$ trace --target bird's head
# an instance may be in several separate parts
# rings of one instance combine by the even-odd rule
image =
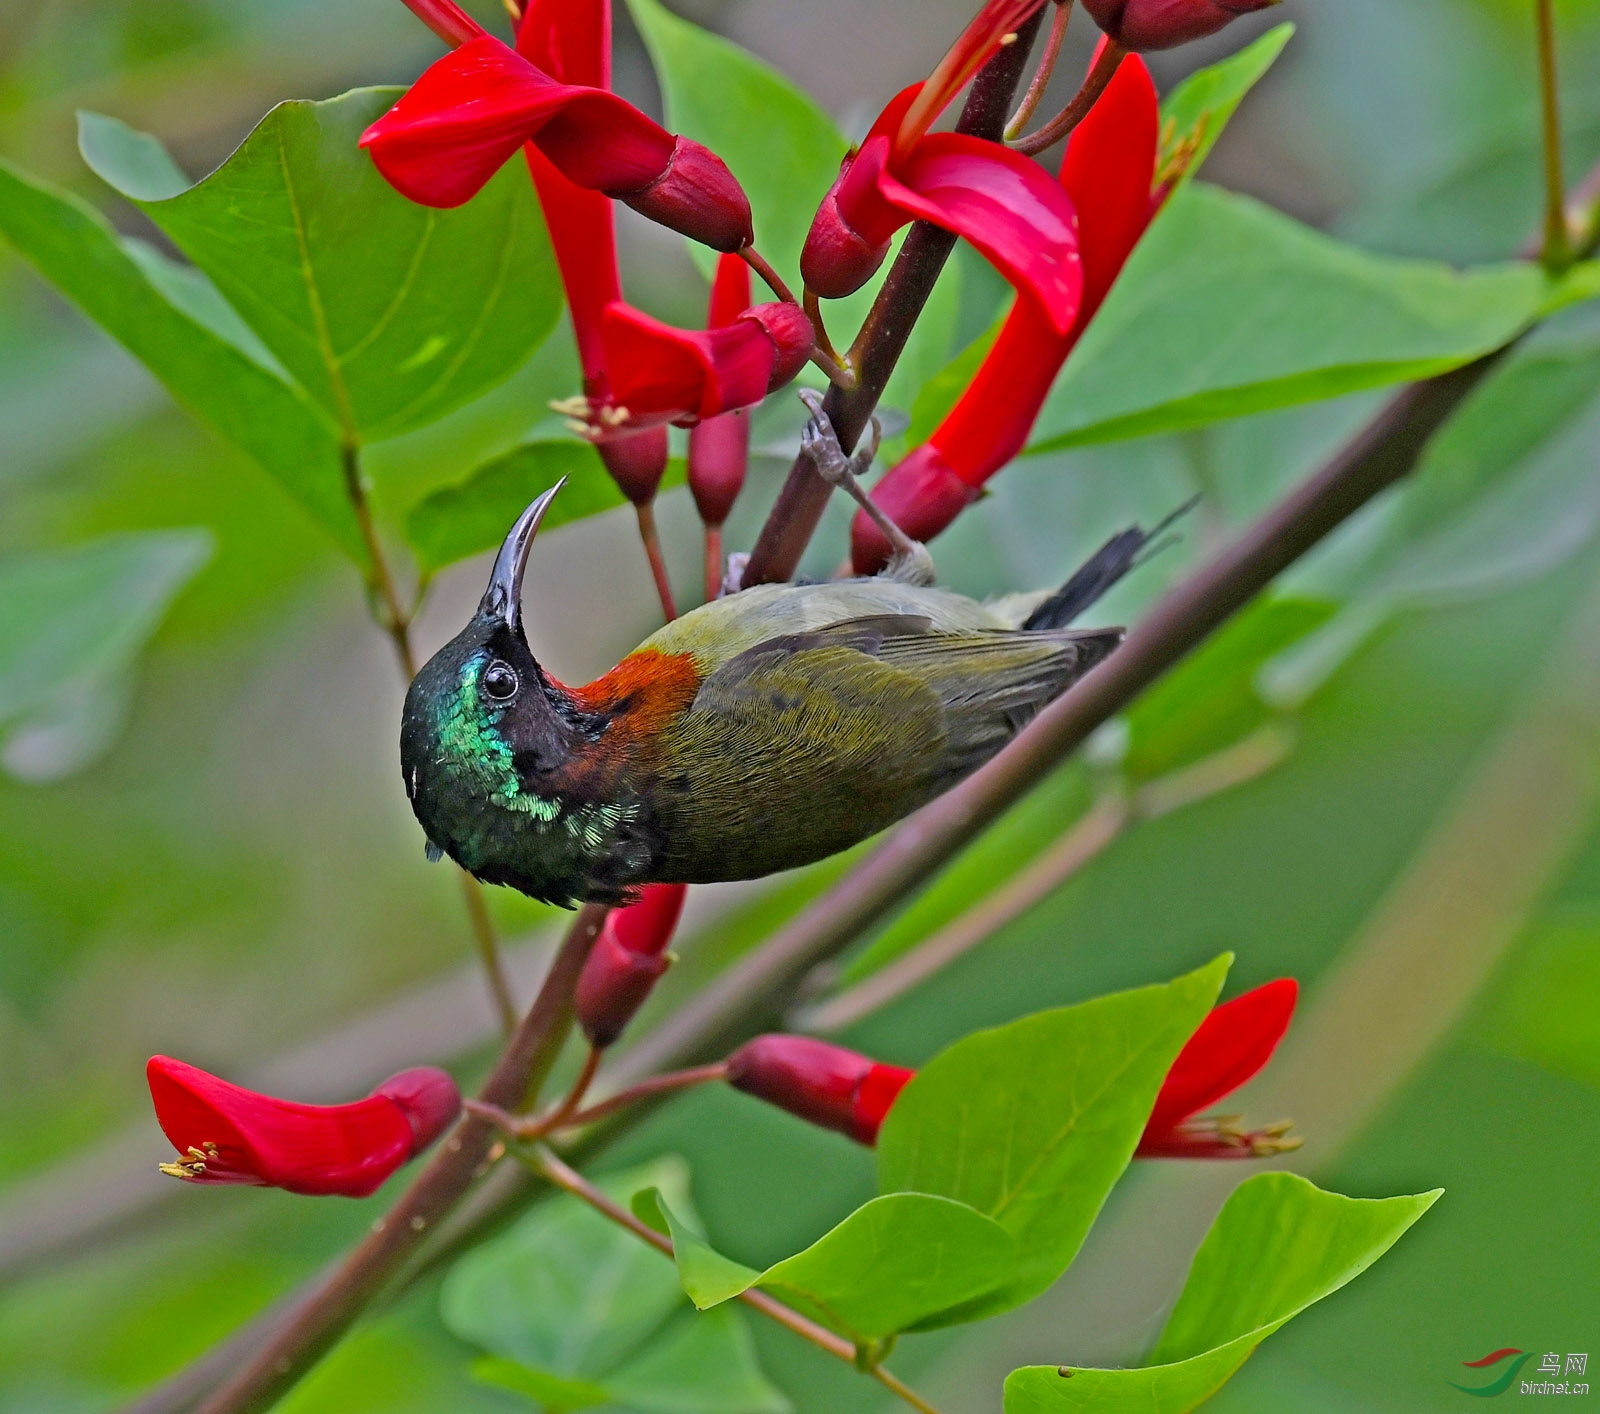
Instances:
[[[529,784],[571,760],[574,724],[561,712],[561,699],[528,648],[521,617],[522,584],[533,539],[563,479],[524,510],[502,544],[483,598],[468,625],[428,661],[412,681],[404,704],[401,733],[401,762],[406,791],[431,843],[474,872],[483,872],[499,816],[536,808]]]

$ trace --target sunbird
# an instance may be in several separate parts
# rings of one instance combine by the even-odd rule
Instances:
[[[889,572],[870,578],[757,586],[715,599],[665,625],[601,677],[581,688],[559,683],[532,657],[522,625],[521,590],[530,548],[560,482],[521,513],[498,553],[486,592],[469,624],[418,671],[405,698],[401,734],[402,779],[433,858],[445,853],[483,882],[506,885],[547,903],[619,902],[646,883],[701,883],[755,878],[832,856],[902,818],[989,760],[1043,707],[1113,651],[1123,636],[1119,628],[1080,630],[1065,626],[1130,567],[1152,537],[1135,528],[1116,536],[1060,589],[984,603]]]

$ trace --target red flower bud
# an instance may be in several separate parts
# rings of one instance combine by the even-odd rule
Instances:
[[[743,485],[748,465],[750,429],[748,411],[740,409],[702,421],[691,428],[688,446],[688,483],[702,521],[709,528],[723,525]],[[729,326],[749,309],[751,297],[750,266],[738,256],[726,254],[719,257],[709,303],[707,328],[717,328]]]
[[[427,1067],[407,1070],[387,1080],[362,1101],[330,1106],[295,1103],[250,1091],[175,1059],[156,1055],[147,1064],[147,1076],[160,1127],[181,1155],[174,1163],[160,1165],[163,1172],[192,1183],[273,1186],[301,1194],[365,1196],[444,1132],[460,1109],[460,1097],[453,1079],[442,1071]]]
[[[1234,1117],[1193,1117],[1243,1085],[1265,1066],[1288,1027],[1298,997],[1294,979],[1280,979],[1246,993],[1212,1010],[1186,1044],[1167,1075],[1136,1151],[1139,1157],[1196,1158],[1244,1158],[1264,1156],[1298,1147],[1298,1140],[1286,1139],[1287,1123],[1245,1131]]]
[[[656,425],[636,433],[598,442],[597,450],[610,475],[633,505],[647,505],[654,499],[669,461],[668,435],[665,426]]]
[[[1084,8],[1099,27],[1111,38],[1129,50],[1144,51],[1171,48],[1215,33],[1240,16],[1269,7],[1279,0],[1084,0]]]
[[[594,1048],[604,1048],[616,1041],[669,965],[664,953],[678,923],[687,890],[685,885],[646,885],[636,903],[610,911],[576,984],[574,1007],[577,1020]]]
[[[758,1037],[736,1050],[727,1060],[727,1080],[731,1085],[813,1124],[839,1132],[867,1146],[874,1145],[883,1120],[914,1071],[875,1062],[865,1056],[817,1039],[777,1034]]]
[[[688,482],[702,521],[707,527],[719,527],[725,522],[744,483],[748,465],[750,430],[748,409],[740,409],[699,422],[690,430],[688,449]]]
[[[679,135],[666,168],[651,183],[635,192],[608,192],[643,216],[721,252],[733,252],[751,244],[754,239],[751,209],[746,195],[726,164],[705,146]]]
[[[800,263],[802,277],[807,287],[823,299],[845,298],[866,283],[886,258],[894,228],[874,230],[872,240],[857,229],[839,212],[840,191],[853,172],[859,185],[864,175],[880,172],[887,153],[882,143],[861,154],[852,153],[844,159],[839,180],[823,199],[804,243]],[[859,204],[873,208],[863,198]]]

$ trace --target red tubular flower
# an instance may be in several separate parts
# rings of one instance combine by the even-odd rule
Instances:
[[[859,150],[846,157],[840,176],[820,206],[801,256],[801,271],[807,287],[824,298],[841,298],[860,288],[882,263],[894,231],[920,218],[962,236],[989,259],[1008,281],[1037,300],[1053,328],[1064,334],[1076,314],[1081,285],[1073,208],[1063,191],[1035,162],[996,143],[956,133],[929,134],[931,124],[1010,32],[1040,8],[1041,0],[989,0],[928,81],[905,89],[884,109]]]
[[[1257,1158],[1298,1147],[1298,1140],[1286,1138],[1287,1122],[1245,1131],[1233,1117],[1193,1118],[1197,1113],[1236,1090],[1263,1068],[1287,1029],[1298,995],[1295,981],[1280,978],[1214,1009],[1186,1044],[1167,1075],[1136,1150],[1136,1157],[1205,1158]],[[745,1044],[727,1059],[726,1078],[730,1084],[813,1124],[841,1132],[867,1146],[875,1145],[881,1125],[915,1071],[882,1063],[824,1041],[792,1035],[764,1035]]]
[[[703,524],[712,529],[723,525],[743,485],[748,463],[750,430],[747,410],[738,409],[703,420],[694,426],[689,435],[687,479]],[[751,282],[749,266],[738,256],[723,254],[719,259],[711,293],[707,329],[732,327],[751,306]]]
[[[687,890],[685,885],[646,885],[636,903],[610,911],[576,984],[574,1007],[576,1017],[592,1046],[598,1049],[611,1045],[621,1034],[670,963],[665,953],[679,920]]]
[[[1099,27],[1111,38],[1127,49],[1141,51],[1166,49],[1213,34],[1243,14],[1254,12],[1276,4],[1279,0],[1084,0],[1084,8]]]
[[[865,1056],[814,1038],[776,1034],[757,1037],[736,1050],[727,1060],[727,1080],[731,1085],[813,1124],[840,1132],[863,1144],[873,1146],[884,1118],[914,1071],[879,1063]]]
[[[563,82],[482,30],[431,66],[389,112],[368,128],[360,140],[384,176],[403,195],[426,206],[454,207],[471,198],[522,145],[531,142],[576,186],[621,200],[647,217],[719,250],[733,251],[753,241],[750,207],[741,187],[719,158],[699,144],[673,135],[617,95],[591,81]],[[528,47],[537,48],[566,29],[547,14],[526,29]],[[455,27],[435,30],[453,41]]]
[[[432,1143],[454,1119],[461,1105],[455,1082],[443,1071],[426,1067],[404,1071],[386,1081],[365,1099],[331,1107],[290,1102],[247,1090],[173,1058],[156,1055],[147,1064],[147,1077],[160,1126],[181,1156],[161,1171],[192,1183],[271,1186],[302,1194],[365,1197],[382,1184],[394,1171]]]
[[[1136,1152],[1139,1157],[1194,1158],[1255,1158],[1298,1147],[1298,1141],[1286,1138],[1287,1124],[1273,1124],[1257,1130],[1243,1130],[1235,1117],[1194,1117],[1244,1084],[1265,1066],[1288,1027],[1298,997],[1294,979],[1281,979],[1264,985],[1214,1009],[1188,1041],[1167,1075]]]
[[[979,496],[983,483],[1019,453],[1064,361],[1099,308],[1160,204],[1152,194],[1159,143],[1159,107],[1154,85],[1142,61],[1132,57],[1121,65],[1103,95],[1072,135],[1063,160],[1059,182],[1077,212],[1083,295],[1068,328],[1061,330],[1038,301],[1023,290],[971,385],[928,440],[889,471],[873,489],[872,498],[912,537],[926,541],[944,529]],[[875,573],[887,562],[891,551],[882,533],[860,512],[852,525],[852,563],[859,574]]]
[[[609,405],[592,407],[587,435],[602,444],[615,437],[628,438],[633,431],[670,422],[684,426],[759,402],[767,393],[792,380],[808,359],[815,340],[809,320],[796,304],[772,303],[755,306],[724,327],[701,331],[679,330],[618,301],[607,308],[600,321],[600,337],[610,381]]]

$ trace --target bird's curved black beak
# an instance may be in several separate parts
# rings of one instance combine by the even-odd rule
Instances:
[[[522,585],[531,547],[541,523],[553,499],[567,481],[564,475],[557,483],[532,502],[521,514],[506,537],[497,556],[487,589],[480,604],[479,615],[500,621],[513,630],[520,629]]]

